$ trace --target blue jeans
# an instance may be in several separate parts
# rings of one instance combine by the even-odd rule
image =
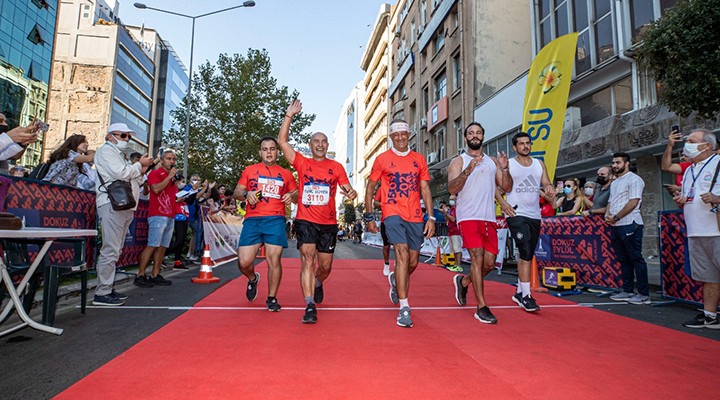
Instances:
[[[611,226],[611,241],[616,254],[617,259],[621,266],[622,280],[622,288],[625,293],[633,293],[634,282],[637,280],[637,289],[638,293],[645,296],[649,296],[648,278],[647,265],[642,255],[642,242],[644,229],[643,225],[634,223],[624,226]]]
[[[201,220],[197,218],[189,222],[189,227],[192,229],[194,237],[194,249],[189,249],[192,251],[192,255],[196,255],[198,256],[202,255],[203,247],[203,224]]]

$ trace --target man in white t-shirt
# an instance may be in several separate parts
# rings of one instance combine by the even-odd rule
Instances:
[[[682,183],[682,191],[673,198],[683,209],[687,230],[690,264],[693,279],[703,283],[703,312],[683,324],[686,327],[720,329],[720,322],[718,318],[717,309],[720,302],[720,229],[715,222],[720,195],[720,184],[717,180],[720,157],[714,152],[717,142],[715,135],[709,131],[702,129],[691,131],[683,148],[684,155],[692,161],[692,165],[684,172]]]
[[[642,254],[642,243],[644,228],[642,217],[640,212],[644,182],[639,176],[629,170],[630,166],[630,156],[626,153],[614,153],[612,161],[612,169],[616,178],[610,186],[610,196],[605,214],[605,220],[611,227],[611,240],[617,259],[621,266],[622,280],[622,291],[609,298],[616,301],[626,301],[632,304],[650,304],[647,265]],[[635,281],[637,279],[637,294],[634,293]]]

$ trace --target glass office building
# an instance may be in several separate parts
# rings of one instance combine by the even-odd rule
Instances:
[[[47,101],[57,12],[57,0],[1,0],[0,5],[0,111],[7,117],[9,126],[27,125],[35,118],[46,120]],[[41,143],[29,147],[20,163],[33,166],[39,162]]]
[[[135,139],[146,146],[149,144],[151,123],[153,90],[155,71],[155,66],[153,62],[135,42],[129,33],[122,26],[118,33],[118,47],[116,59],[116,69],[111,118],[111,123],[124,123],[136,132]]]
[[[185,132],[185,124],[182,120],[178,125],[174,119],[171,112],[183,106],[183,100],[186,95],[188,86],[188,73],[181,61],[168,41],[162,41],[160,48],[161,53],[160,57],[158,85],[158,90],[156,104],[156,114],[154,138],[154,148],[159,148],[161,145],[163,134],[172,129],[182,132]]]

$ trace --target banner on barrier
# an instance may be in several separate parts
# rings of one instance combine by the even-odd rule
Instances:
[[[21,218],[25,217],[25,225],[29,227],[36,227],[86,229],[97,229],[97,221],[95,201],[95,193],[66,186],[56,185],[41,181],[14,177],[7,177],[12,180],[7,190],[4,202],[5,210]],[[49,262],[56,264],[70,263],[74,258],[74,248],[72,244],[66,243],[54,243],[47,254]],[[86,260],[89,268],[94,268],[96,240],[87,240],[86,251]],[[30,252],[35,253],[38,249],[32,250],[32,245]]]
[[[203,222],[205,243],[209,246],[211,259],[215,262],[219,262],[231,260],[237,257],[237,246],[242,229],[243,217],[231,214],[224,211],[214,212],[210,212],[209,207],[201,207]]]
[[[679,210],[658,212],[660,244],[660,262],[662,281],[662,290],[663,296],[696,304],[702,304],[702,284],[692,279],[690,273],[689,258],[687,252],[687,243],[686,228],[683,211]]]
[[[541,232],[535,254],[539,267],[560,267],[569,268],[576,273],[578,284],[605,288],[618,288],[621,283],[620,265],[617,261],[610,239],[610,230],[602,217],[597,215],[588,217],[558,217],[542,218]]]

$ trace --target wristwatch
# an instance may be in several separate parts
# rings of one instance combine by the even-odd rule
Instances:
[[[621,219],[616,215],[612,215],[614,216],[612,217],[615,222],[617,222]]]

